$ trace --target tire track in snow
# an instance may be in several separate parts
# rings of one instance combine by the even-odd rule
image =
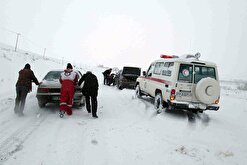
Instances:
[[[12,105],[14,104],[14,99],[12,98],[3,98],[5,99],[1,99],[0,102],[0,113],[2,113],[9,109],[11,106]]]
[[[23,148],[23,144],[36,129],[43,123],[47,116],[48,115],[44,115],[39,118],[33,118],[30,122],[26,123],[23,127],[20,128],[11,135],[5,140],[0,143],[0,163],[1,163],[7,160],[15,153],[19,151]]]
[[[14,105],[14,98],[9,97],[7,98],[1,99],[0,102],[0,112],[1,116],[5,116],[5,114],[3,114],[9,110],[11,110],[11,106]],[[5,120],[7,119],[4,120],[0,122],[2,123],[0,123],[1,127],[10,122],[10,119]],[[14,114],[14,109],[13,112]]]

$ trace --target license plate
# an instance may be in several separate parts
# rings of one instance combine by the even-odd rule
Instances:
[[[191,92],[187,92],[183,91],[184,92],[177,92],[176,95],[179,96],[187,96],[191,95]]]

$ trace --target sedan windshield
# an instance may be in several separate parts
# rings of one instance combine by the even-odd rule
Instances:
[[[46,76],[45,75],[44,80],[54,80],[59,79],[62,72],[63,71],[51,71],[49,72],[48,72]]]

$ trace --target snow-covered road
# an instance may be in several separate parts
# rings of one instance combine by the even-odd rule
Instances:
[[[34,92],[28,95],[24,117],[18,117],[13,113],[14,101],[14,96],[8,96],[1,99],[0,118],[0,130],[1,134],[0,139],[0,164],[15,165],[25,165],[29,164],[36,165],[72,164],[75,165],[102,164],[106,165],[111,164],[123,165],[130,164],[140,165],[161,164],[206,164],[210,165],[215,164],[245,164],[247,161],[247,127],[245,123],[247,114],[247,100],[244,98],[237,98],[229,94],[221,96],[221,109],[217,112],[207,112],[203,114],[196,115],[195,121],[188,120],[187,113],[182,111],[170,112],[164,112],[158,115],[155,113],[151,99],[147,97],[140,99],[135,98],[134,91],[129,89],[119,90],[117,88],[101,85],[98,98],[99,104],[98,114],[100,118],[94,119],[86,112],[85,107],[75,107],[72,116],[66,116],[62,120],[58,115],[58,106],[51,104],[44,109],[39,109],[37,103]]]

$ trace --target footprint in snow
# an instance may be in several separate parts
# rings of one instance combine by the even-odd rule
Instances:
[[[92,142],[91,143],[95,145],[99,144],[98,143],[98,141],[94,139],[90,141]]]

